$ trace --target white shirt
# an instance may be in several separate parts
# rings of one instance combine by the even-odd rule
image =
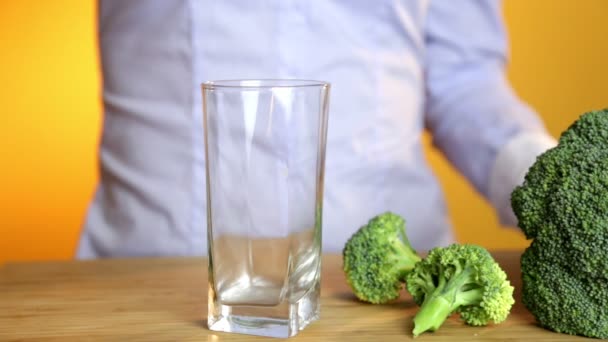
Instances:
[[[374,215],[390,210],[406,218],[409,238],[416,249],[425,250],[454,241],[441,188],[424,158],[420,135],[428,128],[437,147],[493,206],[504,224],[515,225],[508,198],[537,155],[555,144],[536,114],[515,95],[503,73],[508,49],[498,1],[349,0],[306,1],[284,0],[177,1],[155,0],[138,1],[100,0],[99,39],[103,81],[104,123],[99,155],[101,179],[88,213],[78,251],[79,258],[157,255],[206,255],[206,211],[202,118],[200,84],[206,80],[229,79],[284,78],[317,79],[331,82],[332,88],[328,130],[323,225],[323,246],[326,251],[339,252],[350,235]]]

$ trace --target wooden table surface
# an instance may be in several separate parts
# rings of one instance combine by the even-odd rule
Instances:
[[[152,259],[116,259],[110,260],[30,263],[14,263],[0,266],[0,341],[250,341],[277,339],[234,334],[211,332],[206,328],[207,277],[206,260],[201,258],[180,258],[170,259],[156,258]],[[357,301],[346,284],[341,269],[341,257],[333,255],[323,258],[321,319],[313,323],[290,341],[398,341],[411,340],[412,318],[418,308],[405,293],[399,300],[387,305],[371,305]],[[539,341],[577,340],[582,338],[550,332],[536,326],[533,318],[520,303],[519,251],[494,253],[516,287],[516,303],[508,320],[499,325],[482,327],[466,326],[454,315],[437,332],[421,335],[415,340],[468,341],[504,340]]]

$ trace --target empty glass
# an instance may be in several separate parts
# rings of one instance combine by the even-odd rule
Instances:
[[[293,336],[319,317],[323,181],[330,84],[324,82],[297,80],[235,80],[207,82],[202,85],[206,153],[209,284],[208,325],[211,330],[277,337]]]

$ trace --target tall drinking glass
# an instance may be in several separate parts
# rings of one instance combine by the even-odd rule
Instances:
[[[277,337],[293,336],[319,317],[323,183],[330,84],[324,82],[297,80],[231,80],[208,82],[202,84],[206,158],[209,279],[208,325],[211,330]]]

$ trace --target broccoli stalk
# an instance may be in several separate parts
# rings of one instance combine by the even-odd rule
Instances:
[[[377,304],[385,303],[398,297],[407,273],[412,270],[420,258],[416,252],[411,246],[405,232],[405,220],[392,212],[387,212],[374,217],[365,225],[358,229],[347,242],[343,250],[343,269],[345,273],[347,282],[359,300]]]
[[[432,279],[425,279],[426,285],[430,291],[431,295],[425,298],[418,313],[415,317],[414,322],[415,328],[413,332],[415,337],[425,331],[436,331],[449,316],[452,312],[456,311],[460,306],[472,305],[476,305],[480,303],[484,293],[478,288],[467,289],[467,285],[473,285],[471,275],[471,271],[467,269],[463,271],[456,271],[460,273],[453,278],[448,280],[442,272],[438,276],[438,285],[433,289],[434,285]]]
[[[447,247],[440,247],[432,249],[427,257],[417,264],[407,277],[407,289],[412,295],[417,304],[421,306],[414,319],[413,335],[417,336],[426,331],[436,331],[452,313],[459,312],[461,317],[469,325],[486,325],[491,321],[499,323],[506,319],[514,302],[513,295],[513,288],[507,278],[505,273],[485,249],[475,245],[462,245],[454,244]]]

